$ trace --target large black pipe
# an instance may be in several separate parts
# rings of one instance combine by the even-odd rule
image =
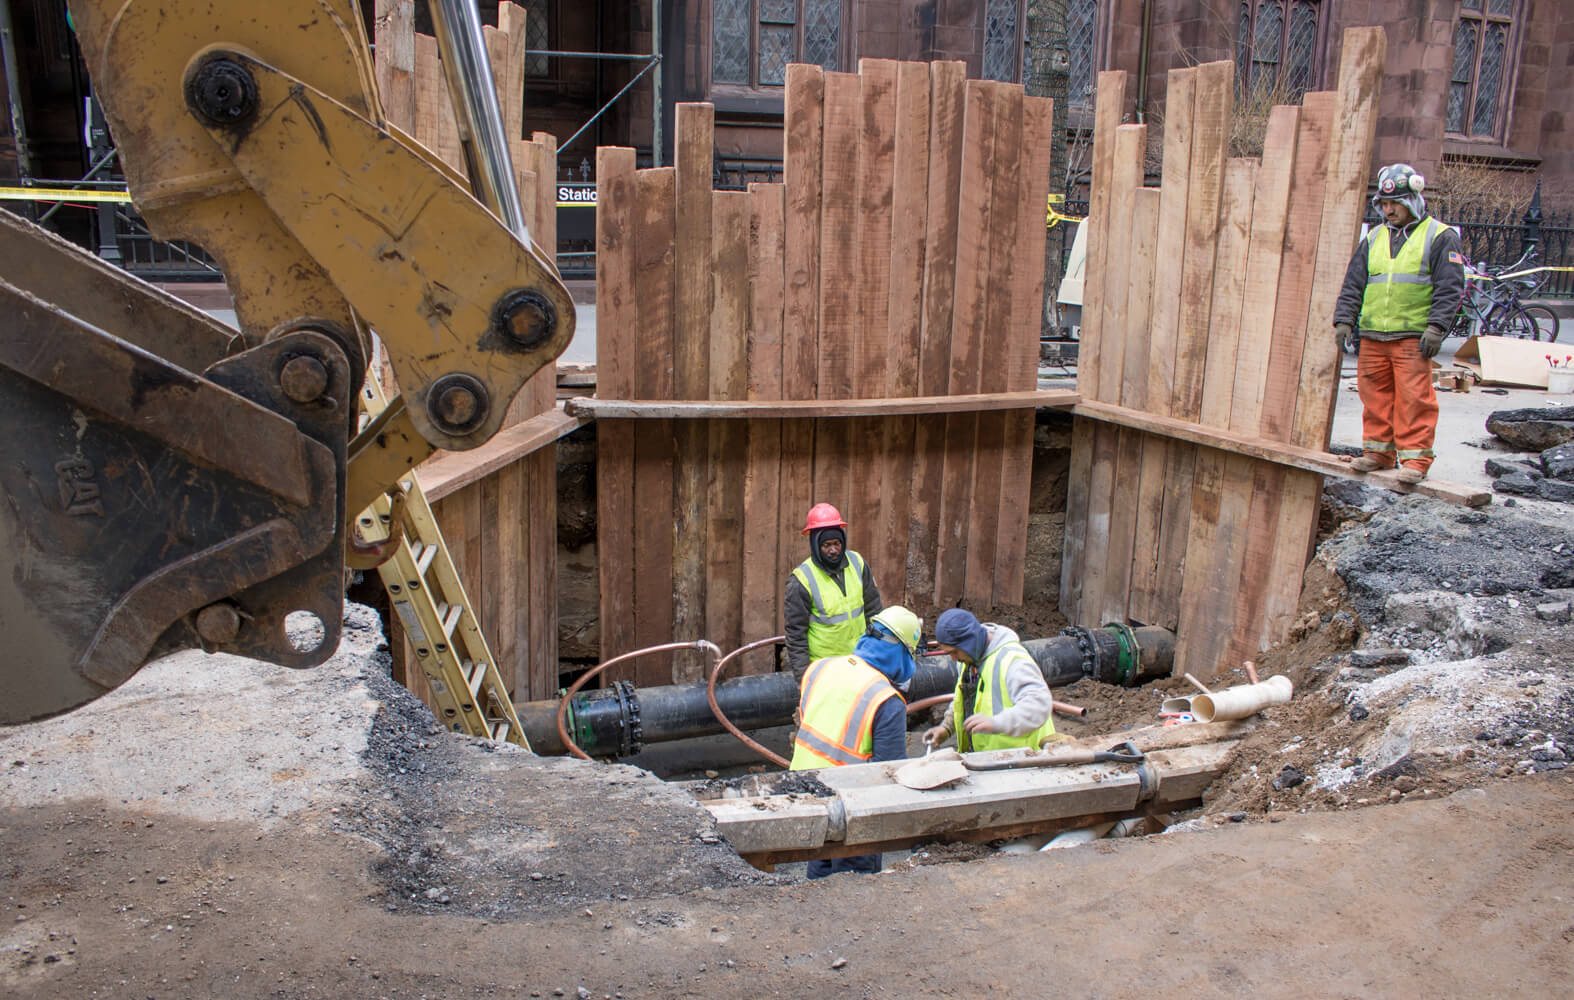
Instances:
[[[643,745],[724,732],[710,710],[705,682],[641,688],[622,682],[607,688],[577,694],[570,703],[570,732],[584,751],[594,756],[630,756]],[[1089,677],[1108,683],[1130,686],[1171,673],[1175,639],[1174,633],[1158,627],[1109,627],[1089,630],[1073,629],[1061,636],[1023,641],[1051,687],[1064,686]],[[718,683],[715,697],[724,714],[741,729],[751,730],[791,724],[799,690],[790,672],[741,676]],[[517,705],[517,711],[533,751],[543,754],[567,753],[556,730],[557,700]],[[922,656],[908,693],[909,702],[950,692],[956,687],[956,665],[946,656]]]

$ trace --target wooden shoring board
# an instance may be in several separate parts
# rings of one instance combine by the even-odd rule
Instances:
[[[930,66],[919,62],[898,63],[889,262],[886,359],[884,394],[887,398],[917,396],[919,388],[924,267],[926,256],[931,101]],[[883,444],[881,506],[884,544],[876,556],[876,580],[885,603],[909,605],[907,561],[908,557],[916,417],[898,416],[879,420]]]
[[[1197,69],[1174,69],[1168,75],[1163,147],[1163,161],[1157,242],[1165,254],[1164,267],[1155,267],[1151,302],[1145,410],[1167,416],[1172,398],[1175,345],[1180,315],[1181,271],[1183,265]],[[1179,618],[1174,597],[1158,589],[1158,551],[1171,442],[1151,436],[1144,438],[1136,501],[1136,520],[1131,577],[1128,593],[1128,616],[1143,623],[1172,626]]]
[[[448,100],[446,86],[441,69],[435,37],[418,33],[413,37],[413,108],[414,118],[410,135],[437,158],[441,159],[439,148],[439,119]]]
[[[984,331],[978,363],[980,391],[1006,390],[1008,366],[1013,356],[1009,337],[1014,327],[1012,274],[1022,263],[1018,258],[1018,236],[1023,118],[1023,88],[1005,83],[986,84],[995,120],[995,142],[990,164],[993,171],[989,217],[987,283]],[[964,594],[968,600],[984,607],[993,602],[1003,471],[1010,458],[1006,449],[1006,415],[1002,413],[978,414],[973,468],[974,480],[968,519]]]
[[[556,138],[548,133],[537,131],[524,146],[528,167],[537,175],[530,202],[523,201],[526,192],[521,191],[524,213],[529,223],[531,239],[541,256],[555,267],[556,237]],[[523,415],[528,417],[556,406],[556,364],[548,364],[529,379],[519,395],[524,398]]]
[[[1301,109],[1297,106],[1277,106],[1271,110],[1265,136],[1263,156],[1253,200],[1252,227],[1243,294],[1243,319],[1237,345],[1235,385],[1231,399],[1230,430],[1256,436],[1260,427],[1271,349],[1291,187],[1293,182]],[[1262,562],[1271,558],[1277,521],[1277,493],[1270,498],[1265,491],[1282,487],[1283,472],[1259,462],[1250,467],[1251,492],[1241,573],[1237,579],[1230,641],[1225,653],[1225,662],[1236,663],[1258,653],[1258,622],[1264,597],[1258,590]]]
[[[1184,580],[1181,595],[1175,671],[1211,679],[1219,673],[1231,635],[1249,513],[1251,481],[1249,464],[1214,448],[1197,449]],[[1244,275],[1246,271],[1258,162],[1233,158],[1227,163],[1222,194],[1209,331],[1211,335],[1201,400],[1200,423],[1226,429],[1229,424],[1242,315]]]
[[[503,52],[506,74],[499,77],[497,82],[499,103],[507,139],[510,143],[523,138],[523,118],[524,88],[527,42],[527,13],[525,7],[505,0],[498,5],[498,32],[508,40]]]
[[[1093,455],[1078,456],[1079,442],[1089,448],[1104,444],[1094,424],[1077,431],[1074,427],[1062,559],[1060,607],[1069,620],[1079,621],[1084,609],[1084,595],[1091,594],[1089,611],[1096,612],[1103,597],[1096,588],[1103,569],[1104,547],[1095,537],[1095,590],[1090,592],[1083,583],[1090,566],[1086,533],[1096,519],[1089,505],[1103,502],[1090,482],[1094,471]],[[1095,112],[1089,218],[1108,219],[1116,136],[1123,114],[1128,77],[1124,71],[1106,71],[1098,73]],[[1100,384],[1103,313],[1107,255],[1105,225],[1097,222],[1089,230],[1083,315],[1078,362],[1078,389],[1089,398],[1097,398]],[[1109,448],[1100,448],[1100,455],[1108,454]]]
[[[814,399],[817,395],[820,264],[819,259],[825,86],[822,68],[793,62],[787,70],[784,152],[785,216],[783,242],[785,280],[782,335],[781,399]],[[806,544],[799,532],[809,508],[815,503],[813,469],[815,424],[813,420],[785,420],[781,422],[780,509],[775,573],[779,600],[786,576],[806,555]],[[777,628],[783,624],[778,613]]]
[[[743,490],[742,640],[746,643],[777,634],[784,575],[779,570],[783,512],[780,506],[782,424],[781,420],[750,420],[747,424],[747,461]],[[774,399],[782,396],[785,283],[785,190],[782,184],[751,183],[748,187],[750,210],[748,265],[750,327],[747,345],[747,392],[750,399]],[[746,654],[738,668],[741,673],[771,672],[775,657],[769,648]]]
[[[385,116],[390,123],[408,135],[414,135],[415,97],[414,0],[376,0],[374,19],[374,53],[376,78]]]
[[[979,392],[987,316],[991,185],[995,129],[995,104],[985,81],[969,80],[965,87],[961,184],[948,392],[955,394]],[[973,472],[978,423],[976,412],[947,416],[938,537],[934,602],[949,607],[964,596],[967,564],[966,552],[972,529],[968,522],[972,507]]]
[[[965,63],[938,60],[929,65],[930,100],[925,229],[925,252],[917,374],[919,395],[934,396],[948,393],[962,156]],[[935,595],[936,563],[939,540],[946,417],[921,415],[915,418],[906,568],[908,601],[920,606],[938,603]]]
[[[748,424],[741,421],[707,421],[709,440],[705,558],[706,572],[705,636],[727,651],[740,646],[743,603],[744,483],[747,470]],[[748,395],[749,285],[749,194],[738,191],[718,191],[713,194],[711,240],[713,287],[710,336],[710,399],[742,399]]]
[[[817,396],[823,399],[845,399],[855,397],[855,348],[859,308],[856,253],[857,191],[861,86],[856,73],[825,73],[820,233],[819,320]],[[813,501],[833,504],[851,524],[848,542],[850,548],[866,547],[876,525],[862,521],[853,507],[851,466],[852,432],[847,421],[818,421],[815,434]]]
[[[714,110],[711,104],[678,103],[675,136],[676,187],[674,225],[673,390],[680,399],[705,398],[709,391],[709,341],[712,298],[712,179],[714,159]],[[704,421],[685,421],[675,424],[676,456],[673,478],[672,635],[679,641],[704,638],[705,627],[705,581],[707,464],[710,437]],[[699,680],[704,668],[701,656],[686,653],[674,657],[673,683]]]
[[[1017,250],[1012,271],[1013,322],[1008,349],[1010,359],[1005,386],[1010,391],[1036,388],[1039,337],[1044,297],[1044,256],[1048,241],[1039,206],[1047,203],[1050,184],[1050,152],[1055,121],[1053,103],[1049,98],[1024,97],[1020,193],[1018,201]],[[1035,416],[1034,411],[1013,411],[1005,415],[1005,463],[1002,469],[1000,510],[994,579],[993,604],[1019,604],[1023,601],[1027,547]]]
[[[1296,397],[1296,407],[1289,429],[1289,441],[1304,447],[1324,449],[1328,446],[1338,386],[1340,349],[1332,335],[1332,312],[1348,259],[1355,246],[1362,217],[1386,53],[1386,37],[1381,28],[1347,29],[1343,41],[1339,79],[1329,132],[1322,210]],[[1278,543],[1269,570],[1265,621],[1259,644],[1265,646],[1285,636],[1297,612],[1303,574],[1314,543],[1323,480],[1315,475],[1286,474]]]
[[[630,148],[600,147],[597,151],[597,196],[599,208],[596,215],[597,312],[602,325],[596,343],[598,391],[633,396],[636,350],[635,335],[639,322],[635,259],[635,151]],[[634,590],[634,423],[613,420],[597,422],[597,551],[601,655],[604,659],[634,649]],[[632,666],[620,676],[632,679]]]
[[[523,458],[525,507],[521,513],[504,512],[503,517],[524,517],[527,548],[527,569],[529,668],[531,689],[546,697],[558,689],[557,554],[557,447],[553,443]],[[536,132],[528,146],[534,155],[533,165],[537,178],[532,238],[546,250],[547,260],[553,260],[556,243],[555,175],[556,139],[548,133]],[[556,365],[548,364],[531,377],[517,396],[525,398],[526,418],[551,410],[556,404]]]
[[[898,63],[892,60],[866,58],[859,61],[859,121],[857,147],[856,257],[854,264],[857,315],[853,340],[853,395],[861,399],[885,395],[888,363],[891,252],[896,116],[898,96]],[[883,505],[886,471],[884,421],[879,419],[847,421],[854,461],[850,485],[852,512],[842,512],[853,523],[876,580],[894,575],[884,561],[895,533]]]
[[[676,168],[666,167],[635,172],[634,243],[634,297],[637,337],[633,395],[638,398],[671,399],[674,389],[675,268],[673,251],[676,203]],[[636,421],[633,434],[633,542],[634,632],[632,649],[673,641],[673,588],[674,428],[671,420]],[[633,677],[640,687],[672,683],[672,655],[658,654],[633,660]]]
[[[1296,412],[1290,440],[1304,447],[1327,449],[1338,387],[1340,350],[1332,333],[1333,310],[1349,258],[1356,247],[1370,167],[1386,51],[1386,35],[1380,27],[1348,29],[1344,34],[1334,118],[1331,129],[1321,227],[1307,323],[1307,345],[1303,355]]]
[[[1130,264],[1124,323],[1124,372],[1118,397],[1126,405],[1140,408],[1146,403],[1149,332],[1152,284],[1158,261],[1157,232],[1161,194],[1158,189],[1138,187],[1129,194],[1133,202],[1128,253]],[[1147,436],[1137,430],[1122,427],[1117,443],[1106,575],[1106,592],[1120,603],[1106,603],[1100,618],[1106,621],[1126,621],[1129,617],[1130,593],[1139,511],[1133,501],[1138,499]]]
[[[1101,284],[1098,379],[1091,387],[1099,400],[1118,401],[1122,395],[1130,295],[1125,266],[1132,258],[1133,215],[1137,191],[1142,185],[1146,153],[1146,125],[1121,125],[1116,128],[1107,176],[1107,227],[1100,241],[1110,262],[1118,261],[1123,280],[1109,279]],[[1134,530],[1123,525],[1135,512],[1115,494],[1123,433],[1113,426],[1096,429],[1087,518],[1082,546],[1082,625],[1125,619],[1132,553],[1125,539],[1134,537]],[[1112,535],[1124,545],[1117,550],[1111,547]]]
[[[1258,433],[1266,440],[1287,441],[1292,424],[1311,293],[1311,282],[1322,210],[1329,136],[1335,94],[1315,91],[1304,96],[1297,126],[1294,160],[1287,198],[1284,238],[1264,382],[1258,413]],[[1304,494],[1309,481],[1303,478],[1295,484],[1288,470],[1277,467],[1255,469],[1249,525],[1236,616],[1242,631],[1225,655],[1231,660],[1252,656],[1267,642],[1271,577],[1283,543],[1282,525],[1297,520],[1302,511],[1284,506],[1292,482]],[[1297,595],[1304,563],[1294,569]],[[1316,511],[1305,512],[1315,526]]]
[[[1188,186],[1186,240],[1182,277],[1181,311],[1177,333],[1170,414],[1193,421],[1200,411],[1212,301],[1213,278],[1219,228],[1219,211],[1228,151],[1233,95],[1234,63],[1216,62],[1198,66],[1194,104],[1192,147]],[[1192,520],[1191,507],[1197,450],[1171,441],[1166,492],[1160,526],[1156,582],[1156,592],[1165,595],[1165,621],[1173,614],[1177,623],[1184,579],[1187,574],[1187,542]]]

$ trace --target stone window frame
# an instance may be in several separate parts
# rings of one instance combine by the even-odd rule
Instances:
[[[1495,0],[1462,0],[1456,14],[1450,39],[1450,53],[1448,90],[1453,90],[1453,57],[1462,21],[1472,21],[1479,25],[1473,64],[1466,90],[1466,130],[1457,132],[1449,127],[1449,111],[1445,100],[1444,119],[1445,138],[1451,141],[1497,145],[1506,141],[1512,117],[1514,93],[1528,12],[1526,0],[1504,0],[1509,10],[1503,12]],[[1475,105],[1478,97],[1483,46],[1481,42],[1488,24],[1507,24],[1504,56],[1491,129],[1485,132],[1472,131]]]
[[[747,0],[751,15],[747,83],[715,80],[715,0],[707,6],[702,41],[704,52],[705,76],[712,94],[756,98],[760,97],[781,98],[785,92],[784,84],[759,83],[761,0]],[[856,0],[840,0],[836,64],[826,70],[845,71],[849,69],[854,21],[853,10]],[[811,0],[795,0],[796,16],[793,53],[788,62],[802,61],[806,20],[805,5]]]
[[[1237,11],[1236,36],[1237,95],[1242,96],[1250,94],[1256,65],[1261,61],[1256,58],[1255,44],[1260,17],[1266,7],[1273,6],[1279,8],[1281,20],[1280,36],[1274,61],[1279,79],[1276,83],[1276,90],[1284,86],[1283,70],[1288,59],[1291,36],[1289,28],[1294,9],[1304,3],[1316,8],[1316,24],[1314,40],[1308,53],[1306,86],[1297,93],[1287,95],[1297,101],[1302,93],[1323,89],[1325,80],[1328,40],[1335,7],[1333,0],[1240,0]],[[1252,40],[1251,48],[1244,47],[1242,43],[1247,38]]]

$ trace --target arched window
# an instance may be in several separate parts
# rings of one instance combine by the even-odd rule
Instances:
[[[1446,132],[1461,136],[1501,138],[1506,120],[1511,88],[1512,63],[1519,43],[1518,22],[1522,5],[1518,0],[1462,0],[1453,38],[1454,50],[1447,109]]]
[[[1325,13],[1329,4],[1323,0],[1243,0],[1239,9],[1236,56],[1239,91],[1243,94],[1256,93],[1293,100],[1320,85]]]
[[[760,87],[784,86],[788,62],[814,63],[830,70],[842,69],[843,0],[712,0],[711,65],[713,83]]]
[[[1067,5],[1068,103],[1074,108],[1091,110],[1094,100],[1098,62],[1097,44],[1098,12],[1099,4],[1094,0],[1071,0]]]

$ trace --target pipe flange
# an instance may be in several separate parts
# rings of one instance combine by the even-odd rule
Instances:
[[[1091,631],[1082,627],[1073,625],[1062,629],[1060,635],[1075,638],[1082,656],[1082,672],[1084,678],[1095,676],[1097,659],[1096,647]]]
[[[633,683],[627,680],[620,680],[612,685],[611,691],[618,701],[619,715],[619,738],[618,757],[623,758],[631,756],[641,749],[642,728],[640,723],[638,704]]]
[[[1115,683],[1125,687],[1135,686],[1140,674],[1140,658],[1141,648],[1136,637],[1135,630],[1127,624],[1118,622],[1109,622],[1103,628],[1113,633],[1121,649],[1115,668]]]

